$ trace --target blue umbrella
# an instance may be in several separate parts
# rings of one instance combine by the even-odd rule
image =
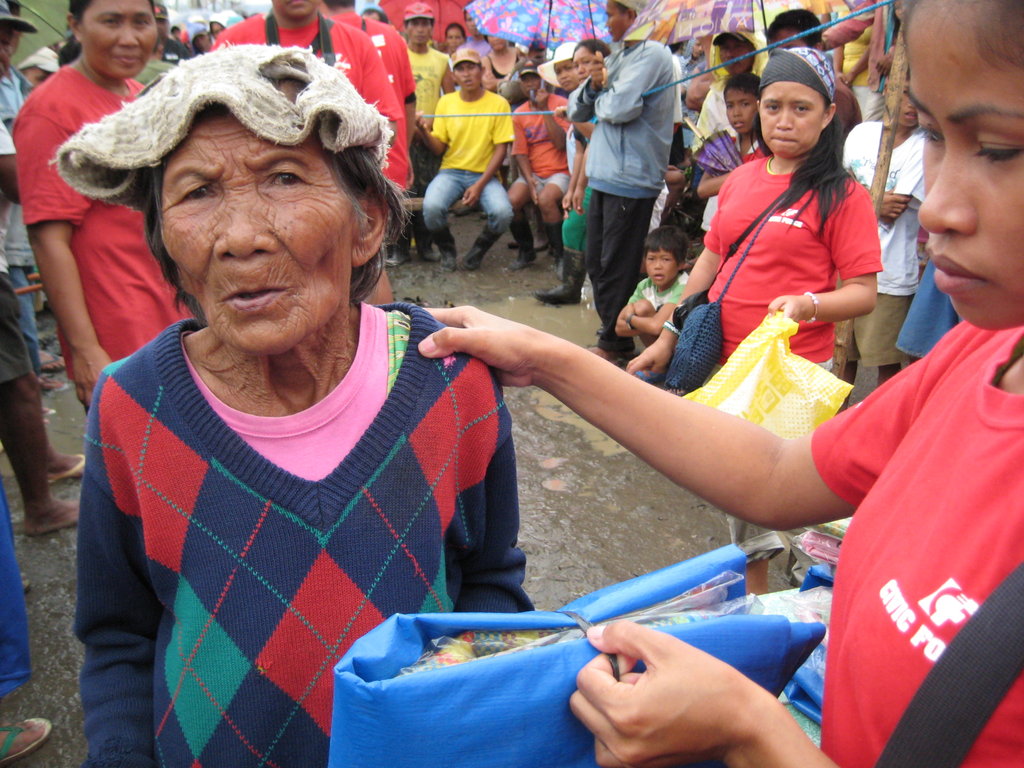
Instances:
[[[604,3],[595,0],[492,0],[474,0],[466,6],[466,11],[484,34],[493,35],[527,46],[538,44],[548,47],[561,42],[570,42],[590,38],[609,39],[606,26],[607,16]]]

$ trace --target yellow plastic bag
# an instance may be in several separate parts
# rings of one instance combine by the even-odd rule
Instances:
[[[788,339],[799,329],[796,322],[779,312],[769,316],[741,343],[718,373],[703,387],[685,396],[690,399],[749,420],[784,438],[795,438],[810,433],[814,428],[836,414],[852,387],[819,366],[791,352]]]

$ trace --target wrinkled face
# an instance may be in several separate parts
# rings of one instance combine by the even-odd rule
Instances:
[[[319,4],[316,0],[272,0],[272,6],[274,14],[278,21],[287,26],[301,26],[312,22],[316,16]]]
[[[447,50],[451,53],[453,53],[461,47],[465,42],[466,38],[461,29],[456,26],[451,26],[446,33],[446,42]]]
[[[607,23],[607,27],[610,35],[613,41],[620,41],[637,16],[634,12],[630,11],[613,0],[607,0],[606,9],[608,18]]]
[[[724,38],[719,45],[720,56],[723,63],[752,52],[754,48],[752,44],[746,40],[731,35]],[[725,68],[729,75],[739,74],[752,71],[754,63],[753,57],[730,63]]]
[[[69,16],[69,26],[82,47],[81,59],[86,67],[100,83],[120,84],[123,80],[135,77],[144,67],[155,47],[157,34],[154,16],[147,0],[94,0],[83,12],[80,22]]]
[[[576,73],[580,82],[591,76],[595,70],[603,67],[603,55],[599,52],[593,53],[586,48],[580,47],[575,52],[573,58],[573,63],[576,69]]]
[[[803,159],[813,150],[822,132],[834,116],[835,104],[825,107],[825,99],[821,94],[808,86],[799,83],[782,81],[770,84],[762,91],[759,105],[762,133],[773,154],[786,159]]]
[[[555,63],[553,68],[555,76],[560,88],[566,91],[570,91],[574,90],[578,87],[580,80],[577,74],[576,67],[572,60],[566,60]]]
[[[755,117],[757,113],[758,105],[757,99],[754,95],[734,89],[727,89],[724,94],[727,112],[727,119],[734,130],[739,134],[748,134],[753,130]]]
[[[162,185],[162,234],[167,251],[179,269],[182,287],[199,301],[213,335],[230,349],[252,355],[283,354],[321,330],[348,304],[351,269],[368,261],[380,246],[382,224],[368,223],[361,234],[357,211],[332,174],[329,157],[314,136],[297,147],[278,146],[253,135],[230,115],[207,116],[196,123],[187,139],[168,157]]]
[[[429,44],[432,36],[433,24],[431,20],[423,18],[416,18],[405,22],[405,27],[409,43],[416,45],[422,45]]]
[[[453,69],[453,74],[457,85],[462,89],[472,93],[482,88],[482,67],[474,62],[464,61],[456,65]]]
[[[648,276],[659,291],[663,291],[672,284],[678,275],[680,267],[672,253],[665,250],[647,251],[645,258],[645,268]]]
[[[939,4],[933,2],[921,5],[912,18],[907,39],[911,65],[911,94],[918,108],[921,127],[926,131],[925,168],[926,199],[920,210],[920,223],[931,233],[928,248],[936,268],[935,281],[938,288],[950,296],[958,313],[973,324],[987,328],[1003,328],[1024,325],[1024,258],[1019,247],[1024,237],[1021,212],[1024,208],[1024,70],[1006,62],[996,67],[985,51],[979,51],[975,40],[985,40],[985,31],[976,29],[980,18],[950,2],[941,13],[933,13]]]

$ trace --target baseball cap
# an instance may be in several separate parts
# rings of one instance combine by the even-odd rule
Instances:
[[[434,21],[434,16],[433,10],[430,5],[424,2],[415,2],[405,7],[404,15],[404,21],[408,21],[420,18]]]
[[[18,65],[19,70],[23,70],[35,67],[47,73],[55,73],[59,68],[59,63],[57,53],[50,48],[44,47],[33,53]]]
[[[0,22],[7,22],[14,28],[24,32],[28,32],[33,33],[38,31],[36,27],[31,23],[12,14],[7,0],[0,0]]]
[[[519,77],[521,78],[526,75],[534,75],[541,78],[538,67],[532,63],[524,63],[520,68],[518,72]]]
[[[743,42],[749,42],[740,35],[729,32],[722,32],[714,37],[713,41],[713,45],[722,45],[726,40],[731,39]]]
[[[472,48],[465,47],[458,49],[452,57],[451,64],[452,68],[463,62],[472,62],[482,67],[482,59],[479,53]]]
[[[159,20],[167,20],[169,17],[168,11],[166,5],[158,4],[154,4],[153,9],[155,18]]]

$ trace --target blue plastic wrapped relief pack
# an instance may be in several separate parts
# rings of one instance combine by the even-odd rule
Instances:
[[[578,671],[598,653],[583,637],[505,652],[463,663],[424,665],[421,659],[437,640],[471,633],[478,636],[545,635],[578,626],[566,611],[594,624],[665,603],[719,578],[721,598],[735,605],[746,592],[742,579],[721,580],[723,573],[744,571],[745,555],[736,547],[727,547],[591,593],[566,605],[560,612],[535,611],[515,614],[480,613],[395,615],[358,640],[336,666],[329,768],[424,768],[428,766],[458,766],[462,768],[522,768],[526,766],[595,767],[593,737],[573,715],[568,705]],[[794,623],[779,615],[722,615],[708,618],[709,611],[697,611],[701,620],[655,621],[651,624],[725,661],[777,695],[823,635],[825,627],[816,623]]]

